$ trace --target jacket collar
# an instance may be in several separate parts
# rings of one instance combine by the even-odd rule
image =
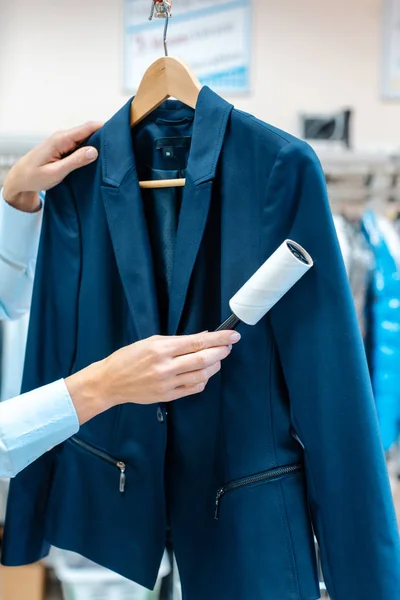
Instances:
[[[205,86],[200,91],[194,118],[192,142],[187,170],[188,177],[196,186],[214,179],[228,119],[233,106]],[[104,125],[102,132],[102,145],[101,149],[102,175],[104,183],[112,187],[119,187],[130,169],[136,171],[135,157],[133,152],[130,123],[130,109],[132,98]]]

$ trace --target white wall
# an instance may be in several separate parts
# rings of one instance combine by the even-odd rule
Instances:
[[[381,0],[254,0],[255,6],[253,89],[251,96],[232,99],[237,105],[278,126],[296,133],[298,110],[317,111],[353,106],[356,110],[355,137],[358,146],[400,146],[400,103],[383,102],[380,98],[380,70]],[[122,94],[122,0],[68,0],[61,2],[50,0],[0,0],[0,136],[17,133],[42,135],[55,129],[70,126],[88,119],[107,119],[124,103],[127,97]]]

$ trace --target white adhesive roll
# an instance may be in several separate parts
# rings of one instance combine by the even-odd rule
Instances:
[[[255,325],[310,269],[314,265],[311,257],[298,243],[287,239],[232,298],[230,302],[231,311],[243,322],[249,325]]]

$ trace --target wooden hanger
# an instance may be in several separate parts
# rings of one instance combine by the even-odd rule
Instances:
[[[154,62],[146,72],[141,82],[137,93],[131,104],[131,127],[135,126],[170,97],[173,97],[195,110],[200,90],[202,86],[192,71],[179,58],[163,57]],[[140,181],[140,188],[183,187],[186,183],[185,179],[171,179],[165,180]]]
[[[166,11],[166,24],[164,32],[164,40],[165,56],[155,61],[148,69],[144,75],[136,95],[131,104],[131,127],[135,126],[170,97],[175,98],[195,110],[200,90],[202,86],[197,78],[188,66],[178,58],[173,58],[168,56],[166,37],[170,12]],[[138,182],[141,188],[151,188],[184,187],[186,179],[171,179],[169,180],[155,180]]]

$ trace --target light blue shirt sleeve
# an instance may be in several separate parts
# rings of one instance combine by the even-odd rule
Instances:
[[[54,383],[17,397],[0,403],[0,477],[13,477],[46,452],[75,434],[79,428],[79,421],[73,404],[64,380],[60,380]]]
[[[79,428],[79,422],[75,409],[64,380],[61,380],[31,392],[0,403],[0,478],[13,477],[47,451],[75,434]],[[17,210],[5,202],[1,191],[0,196],[0,319],[17,319],[30,310],[36,260],[42,221],[42,210],[35,213],[25,213]]]
[[[5,202],[1,189],[0,196],[0,319],[16,319],[29,311],[31,302],[34,275],[42,221],[43,210],[33,213],[26,213],[18,210]]]

